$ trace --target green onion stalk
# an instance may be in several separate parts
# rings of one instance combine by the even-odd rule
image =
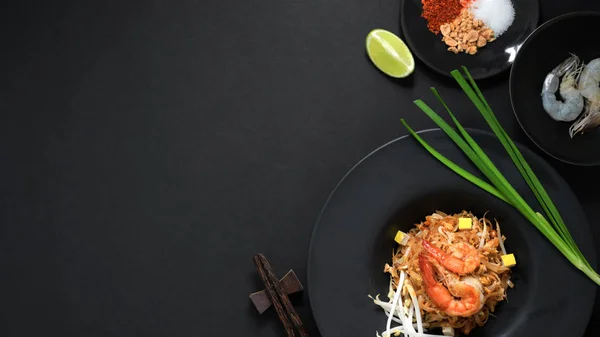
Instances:
[[[428,144],[402,119],[401,121],[408,131],[423,147],[439,161],[459,175],[484,190],[514,207],[548,239],[573,265],[584,273],[596,284],[600,285],[600,276],[592,267],[578,247],[569,232],[557,208],[515,144],[501,126],[488,103],[467,69],[463,67],[464,75],[458,70],[453,70],[451,74],[465,93],[476,107],[501,143],[538,201],[546,216],[533,210],[519,194],[498,169],[482,149],[462,126],[435,88],[431,88],[434,95],[441,103],[456,126],[456,130],[451,126],[422,100],[415,100],[415,104],[445,132],[489,181],[489,183],[470,173],[442,155]]]

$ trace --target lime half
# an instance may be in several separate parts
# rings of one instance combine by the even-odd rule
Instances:
[[[381,29],[375,29],[368,34],[366,40],[366,47],[369,57],[376,67],[389,76],[397,78],[404,78],[411,74],[414,70],[414,59],[411,52],[403,41],[396,35],[388,31]]]

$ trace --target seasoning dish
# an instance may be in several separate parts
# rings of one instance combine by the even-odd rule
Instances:
[[[308,260],[308,290],[313,313],[322,336],[327,337],[351,335],[369,336],[386,326],[386,317],[367,295],[386,297],[390,279],[383,269],[397,245],[394,239],[399,230],[407,234],[416,224],[437,210],[455,214],[467,209],[473,213],[496,219],[501,223],[507,251],[515,255],[517,263],[511,270],[510,278],[515,287],[507,290],[508,301],[499,302],[493,315],[484,326],[473,329],[468,336],[506,336],[523,337],[532,335],[551,336],[582,336],[592,311],[596,285],[575,268],[532,226],[512,207],[475,186],[441,165],[411,137],[403,137],[381,147],[356,164],[336,187],[326,202],[313,231]],[[593,243],[583,211],[566,182],[545,162],[530,150],[517,145],[556,203],[575,241],[592,265],[596,264]],[[517,189],[528,192],[528,187],[494,135],[476,130],[469,130],[470,134]],[[430,145],[461,167],[472,168],[469,161],[444,133],[436,129],[418,133]],[[535,203],[535,196],[524,192],[526,202]],[[576,289],[570,293],[564,289]],[[432,335],[441,331],[430,331]]]
[[[583,31],[595,31],[600,16],[600,12],[575,12],[560,16],[548,21],[535,30],[523,44],[516,58],[510,74],[509,86],[510,98],[515,116],[523,130],[537,146],[551,156],[561,161],[575,165],[600,165],[600,128],[592,129],[575,135],[571,138],[570,129],[578,120],[566,119],[562,121],[556,121],[545,111],[542,100],[542,93],[545,79],[550,71],[559,64],[575,55],[583,63],[588,64],[593,60],[600,57],[600,47],[590,42],[585,34],[577,33]],[[558,45],[555,41],[561,41]]]
[[[526,38],[537,26],[539,15],[539,6],[537,0],[512,1],[504,0],[502,2],[513,5],[499,7],[507,11],[514,10],[514,20],[511,13],[505,13],[504,17],[511,22],[502,20],[491,22],[490,26],[498,31],[491,37],[488,31],[490,27],[477,27],[477,22],[465,22],[470,27],[464,31],[448,32],[455,36],[446,36],[441,32],[437,34],[432,32],[442,19],[455,18],[458,12],[463,16],[461,2],[467,7],[471,8],[470,12],[476,12],[468,0],[427,0],[428,5],[440,1],[440,13],[451,13],[442,15],[439,21],[429,21],[422,16],[428,16],[424,9],[424,5],[417,0],[402,0],[400,17],[402,34],[413,54],[429,67],[438,73],[448,76],[451,70],[466,66],[476,80],[494,76],[510,68],[519,47]],[[473,30],[477,30],[479,36],[470,42],[463,40]],[[492,17],[489,13],[493,8],[477,14],[486,17]],[[486,0],[476,0],[484,4],[497,3]],[[454,6],[449,9],[448,1],[453,2]],[[458,37],[462,33],[463,37]]]

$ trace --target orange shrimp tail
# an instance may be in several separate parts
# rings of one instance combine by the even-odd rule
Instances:
[[[452,297],[448,291],[441,284],[436,281],[434,276],[435,272],[432,263],[426,255],[420,253],[419,258],[419,266],[421,271],[421,275],[423,279],[424,287],[427,294],[433,303],[438,307],[443,310],[447,309],[448,302],[452,300]]]
[[[440,249],[428,241],[423,239],[422,241],[422,245],[425,250],[429,254],[442,264],[446,257],[446,254]]]
[[[421,254],[419,256],[419,267],[421,271],[421,275],[425,284],[426,289],[431,286],[437,283],[434,276],[434,271],[432,263],[431,263],[425,255]]]

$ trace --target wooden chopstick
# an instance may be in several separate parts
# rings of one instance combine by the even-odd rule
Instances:
[[[279,282],[268,261],[263,254],[256,254],[253,259],[254,263],[265,286],[266,291],[275,309],[280,320],[284,326],[287,333],[288,337],[295,337],[294,329],[296,329],[301,337],[308,337],[308,335],[301,320]]]

